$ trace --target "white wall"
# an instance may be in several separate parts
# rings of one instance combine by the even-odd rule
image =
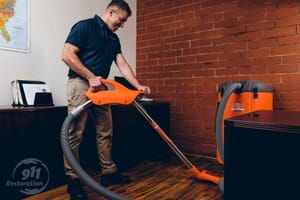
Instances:
[[[61,54],[65,39],[72,25],[79,20],[92,17],[96,14],[101,15],[110,0],[54,0],[50,1],[40,0],[31,0],[30,17],[31,26],[30,31],[30,42],[31,50],[29,53],[25,53],[3,50],[0,49],[0,72],[1,76],[0,81],[0,105],[11,105],[12,101],[12,96],[10,86],[10,82],[15,79],[44,80],[49,86],[53,95],[55,105],[66,105],[66,93],[67,67],[61,60]],[[126,22],[124,29],[118,30],[117,34],[119,35],[121,41],[122,49],[124,55],[135,71],[136,55],[136,0],[127,0],[134,14]],[[118,71],[115,66],[112,66],[112,70],[110,75],[111,79],[115,75],[119,75]]]

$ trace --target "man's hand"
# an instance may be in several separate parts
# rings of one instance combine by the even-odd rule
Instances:
[[[90,88],[92,88],[92,91],[95,92],[99,91],[101,88],[102,83],[101,82],[102,77],[101,76],[97,76],[95,77],[89,78],[88,80]]]
[[[151,93],[150,87],[141,85],[142,86],[137,87],[137,90],[143,91],[143,93],[147,95]]]

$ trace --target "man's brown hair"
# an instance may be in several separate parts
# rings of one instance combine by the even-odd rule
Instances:
[[[116,6],[122,10],[125,10],[127,12],[128,16],[131,16],[132,12],[127,2],[123,0],[112,0],[107,7],[108,8],[114,6]]]

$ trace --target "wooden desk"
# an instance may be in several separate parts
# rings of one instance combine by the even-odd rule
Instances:
[[[35,107],[18,108],[2,106],[0,110],[0,146],[1,168],[0,188],[1,192],[5,192],[7,199],[18,199],[25,194],[20,192],[20,187],[12,186],[18,182],[24,182],[30,179],[24,179],[23,181],[22,174],[24,177],[33,165],[23,168],[18,166],[18,164],[26,164],[22,160],[29,159],[37,159],[46,165],[49,174],[42,174],[38,177],[46,184],[49,177],[48,188],[54,187],[63,183],[64,179],[62,153],[60,143],[60,129],[67,112],[66,107],[43,107],[39,108]],[[33,171],[32,175],[37,175],[38,171]],[[10,185],[8,181],[13,183]]]
[[[239,199],[248,200],[259,199],[257,200],[274,199],[298,199],[299,195],[300,165],[299,161],[300,151],[300,112],[284,111],[260,111],[240,116],[225,120],[225,180],[225,200]]]
[[[34,158],[40,160],[48,168],[50,178],[46,190],[65,183],[64,180],[63,161],[60,140],[60,130],[63,122],[67,114],[66,106],[14,108],[9,106],[2,106],[0,109],[0,156],[1,160],[0,195],[5,195],[9,199],[17,199],[25,195],[19,192],[19,188],[12,186],[7,186],[7,181],[11,181],[14,171],[22,160]],[[112,150],[114,159],[121,170],[133,166],[138,162],[144,159],[150,159],[162,153],[166,153],[168,149],[152,128],[143,118],[133,106],[112,105],[112,113],[114,129],[113,144]],[[84,168],[92,167],[99,170],[96,152],[94,127],[89,122],[81,149],[81,163]],[[169,104],[164,102],[142,103],[149,113],[167,133],[169,130]],[[25,174],[28,170],[23,170]]]

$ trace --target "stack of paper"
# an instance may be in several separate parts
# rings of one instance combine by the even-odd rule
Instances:
[[[30,106],[34,105],[34,102],[36,93],[50,93],[50,90],[48,86],[45,82],[41,81],[25,80],[14,80],[12,81],[11,82],[11,86],[13,97],[13,106]]]

